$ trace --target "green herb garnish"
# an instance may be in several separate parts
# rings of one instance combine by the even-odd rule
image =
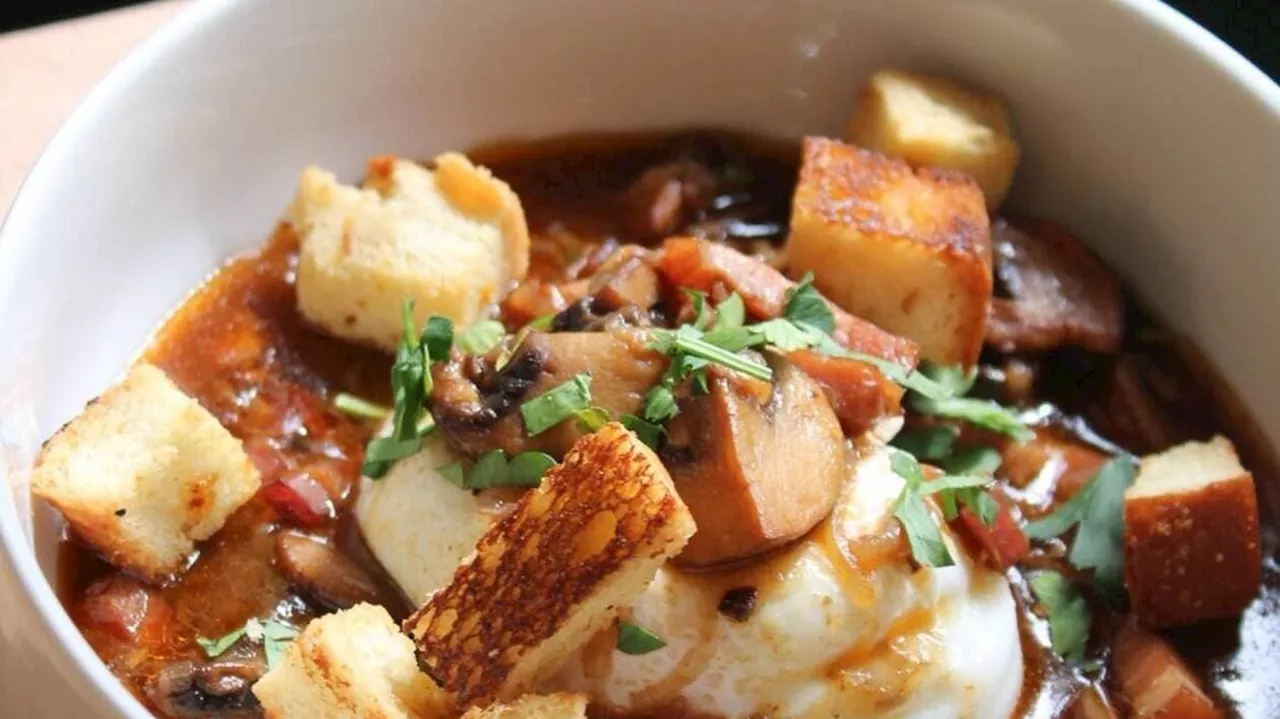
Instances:
[[[363,419],[379,420],[384,419],[391,415],[392,409],[387,407],[348,393],[343,392],[338,394],[334,399],[333,404],[335,409],[348,415]]]
[[[285,648],[298,634],[297,630],[289,625],[274,619],[263,621],[251,617],[243,626],[221,637],[214,639],[198,637],[196,641],[209,658],[215,658],[224,653],[241,639],[245,638],[264,647],[268,670],[278,663]]]
[[[707,303],[707,298],[705,293],[699,290],[684,288],[682,291],[690,297],[693,305],[694,316],[694,320],[691,324],[697,329],[704,332],[708,327],[710,323],[710,318]]]
[[[832,333],[835,329],[835,315],[826,301],[813,285],[814,273],[810,272],[788,290],[782,317],[797,324],[814,328],[826,334]]]
[[[486,354],[499,344],[505,333],[505,328],[502,323],[495,320],[487,320],[471,326],[457,335],[455,341],[459,348],[466,352],[473,354]]]
[[[208,658],[215,658],[224,653],[244,636],[247,629],[243,626],[217,638],[196,637],[197,643],[204,651]]]
[[[959,432],[952,426],[936,426],[901,432],[891,440],[891,445],[914,456],[918,459],[928,461],[936,461],[947,457],[952,454]]]
[[[739,355],[734,352],[707,341],[704,334],[692,326],[685,325],[675,330],[658,330],[649,347],[670,356],[677,361],[683,360],[683,365],[691,370],[697,370],[709,363],[713,363],[761,381],[771,381],[773,371],[765,364]],[[689,358],[704,362],[688,362]]]
[[[893,451],[890,456],[890,465],[893,471],[905,480],[904,486],[894,504],[893,512],[906,533],[913,557],[919,565],[929,567],[944,567],[953,565],[954,561],[944,541],[940,530],[929,511],[921,493],[924,483],[923,473],[915,457],[900,451]]]
[[[575,422],[579,430],[585,433],[597,432],[609,422],[611,418],[607,410],[601,407],[593,405],[578,411],[573,414]]]
[[[553,458],[542,452],[528,451],[517,454],[509,460],[501,449],[483,453],[468,473],[460,462],[446,465],[437,469],[445,479],[465,489],[480,490],[502,487],[538,487],[545,472],[556,464]]]
[[[1075,665],[1083,662],[1093,617],[1090,607],[1071,582],[1058,572],[1041,570],[1030,577],[1029,584],[1038,601],[1046,611],[1052,647],[1055,652]]]
[[[269,670],[278,664],[286,648],[298,635],[297,630],[288,625],[272,619],[262,623],[262,642],[266,657],[266,663]]]
[[[528,437],[536,436],[565,420],[576,416],[578,412],[585,410],[591,406],[592,401],[590,389],[591,379],[590,373],[584,372],[576,375],[569,380],[526,402],[520,407]]]
[[[679,410],[672,388],[665,384],[659,384],[650,389],[646,394],[643,401],[643,418],[651,423],[662,423],[672,418],[678,414]]]
[[[1109,460],[1078,493],[1051,514],[1026,525],[1025,532],[1030,538],[1042,540],[1062,535],[1075,526],[1076,532],[1067,558],[1073,567],[1084,570],[1093,569],[1095,585],[1105,597],[1116,598],[1123,594],[1123,575],[1124,493],[1134,480],[1136,468],[1131,458],[1122,456]]]
[[[978,446],[964,449],[936,458],[940,466],[950,474],[977,475],[992,476],[1002,463],[1002,457],[999,451],[992,447]]]
[[[716,306],[717,315],[711,331],[727,330],[744,326],[746,314],[744,302],[740,294],[734,293]]]
[[[651,631],[631,622],[619,620],[616,647],[620,652],[630,655],[640,655],[647,654],[665,647],[667,643]]]
[[[939,399],[916,398],[911,406],[918,411],[927,414],[965,421],[971,424],[1007,435],[1020,442],[1025,442],[1035,435],[1013,411],[991,400],[963,397],[952,397]]]
[[[635,433],[640,440],[652,449],[657,450],[662,436],[665,431],[661,425],[630,414],[625,414],[620,417],[620,422],[628,429]]]

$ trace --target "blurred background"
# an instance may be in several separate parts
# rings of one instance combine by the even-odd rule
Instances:
[[[1224,39],[1274,78],[1280,79],[1280,0],[1167,0],[1172,5]],[[0,4],[0,31],[23,28],[113,8],[136,4],[127,0],[12,0]]]

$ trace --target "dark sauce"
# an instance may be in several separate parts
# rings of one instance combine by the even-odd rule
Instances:
[[[399,619],[409,608],[363,544],[348,509],[353,506],[363,449],[374,428],[331,410],[331,396],[343,390],[386,403],[389,357],[323,336],[304,325],[296,311],[293,278],[297,238],[281,227],[261,250],[230,261],[169,318],[145,354],[278,472],[313,469],[336,499],[337,520],[308,531],[329,541],[378,576],[385,605]],[[1015,391],[1022,406],[1037,407],[1045,430],[1108,451],[1148,452],[1177,442],[1221,432],[1232,438],[1257,481],[1264,526],[1264,592],[1241,618],[1203,624],[1169,635],[1219,699],[1246,717],[1280,716],[1280,558],[1278,465],[1266,438],[1202,354],[1129,300],[1128,336],[1119,355],[1106,357],[1074,352],[1014,359],[1034,369],[1034,383]],[[659,135],[587,136],[483,147],[470,155],[510,183],[521,199],[533,234],[533,276],[553,282],[575,274],[603,245],[659,240],[635,228],[633,183],[649,168],[684,162],[695,162],[712,172],[715,192],[686,218],[680,231],[724,241],[776,263],[785,262],[777,250],[786,232],[799,155],[796,146],[716,131]],[[322,611],[294,593],[274,566],[272,532],[288,523],[261,496],[244,506],[204,548],[191,570],[158,591],[171,609],[162,628],[142,641],[122,641],[99,629],[81,608],[88,587],[119,572],[70,536],[60,557],[60,596],[96,651],[134,694],[146,701],[146,686],[168,662],[205,659],[196,637],[223,635],[253,617],[275,616],[300,622]],[[1021,574],[1009,573],[1019,602],[1028,667],[1020,714],[1038,719],[1060,716],[1084,680],[1049,653],[1043,621],[1032,613]],[[1007,400],[1015,392],[1006,370],[1010,358],[987,351],[982,392]],[[1144,413],[1133,420],[1135,402]]]

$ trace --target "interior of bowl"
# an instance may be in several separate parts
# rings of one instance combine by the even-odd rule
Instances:
[[[999,90],[1010,98],[1025,155],[1015,182],[1015,206],[1068,222],[1173,325],[1199,342],[1243,396],[1269,437],[1280,437],[1280,386],[1268,379],[1278,330],[1271,299],[1280,253],[1271,236],[1280,224],[1280,91],[1224,48],[1154,2],[1025,3],[1009,0],[957,3],[950,0],[602,3],[580,0],[533,4],[504,0],[467,3],[386,2],[376,8],[333,0],[236,1],[201,5],[123,66],[63,131],[30,178],[0,237],[0,440],[15,503],[2,506],[7,527],[31,517],[23,477],[40,442],[119,373],[159,321],[222,260],[265,239],[286,204],[300,168],[314,162],[354,178],[368,156],[389,151],[415,158],[495,140],[594,130],[723,126],[786,138],[839,133],[855,103],[858,86],[874,68],[890,65],[942,72]],[[40,511],[28,535],[46,575],[52,578],[58,525]],[[54,620],[70,626],[49,594],[43,604]]]

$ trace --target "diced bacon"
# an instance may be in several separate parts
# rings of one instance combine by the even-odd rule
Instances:
[[[1113,672],[1119,692],[1129,705],[1131,719],[1219,719],[1223,714],[1201,688],[1194,675],[1171,646],[1159,637],[1144,630],[1131,620],[1122,627],[1115,637],[1112,656]]]
[[[728,246],[690,237],[673,237],[664,243],[658,266],[659,272],[673,285],[708,291],[718,282],[741,295],[749,313],[756,318],[771,318],[783,313],[787,293],[795,284],[775,268]],[[885,331],[871,323],[854,316],[827,301],[835,316],[833,338],[848,349],[892,361],[906,369],[915,368],[919,358],[919,348],[914,342]]]
[[[324,486],[309,474],[302,472],[290,472],[279,481],[265,487],[262,491],[263,495],[276,511],[282,516],[305,526],[316,526],[324,524],[334,517],[335,509],[332,501]]]
[[[84,626],[96,628],[120,640],[132,642],[146,639],[157,632],[162,631],[172,610],[158,591],[134,579],[118,575],[112,575],[94,583],[86,590],[79,607]]]
[[[824,355],[813,351],[802,350],[788,353],[787,357],[821,386],[846,435],[854,438],[869,430],[878,418],[900,414],[903,389],[886,378],[879,371],[863,362]]]
[[[993,494],[1000,507],[991,526],[986,525],[979,516],[968,507],[962,507],[955,523],[956,528],[970,539],[984,561],[989,567],[1002,572],[1026,556],[1030,549],[1029,539],[1021,528],[1013,512],[1013,505],[1003,495]]]

